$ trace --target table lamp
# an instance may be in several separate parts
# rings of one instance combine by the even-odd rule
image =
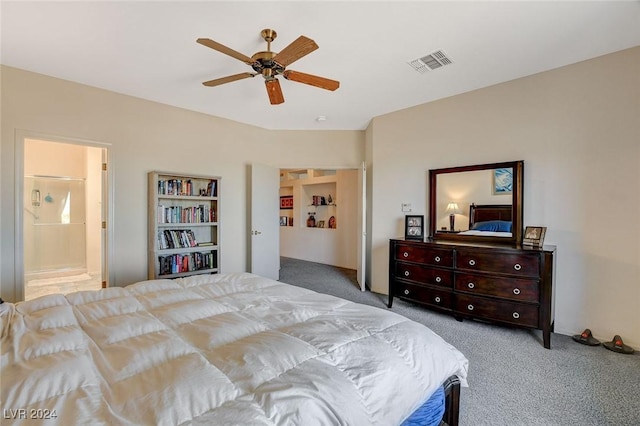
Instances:
[[[456,202],[449,202],[445,211],[449,213],[450,231],[454,231],[455,225],[455,215],[460,212],[457,204]]]

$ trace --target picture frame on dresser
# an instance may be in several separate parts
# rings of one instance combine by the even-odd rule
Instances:
[[[405,215],[405,239],[410,240],[424,240],[424,215]]]
[[[544,239],[546,234],[546,227],[535,227],[527,226],[525,230],[523,239],[522,246],[539,247],[543,246]]]

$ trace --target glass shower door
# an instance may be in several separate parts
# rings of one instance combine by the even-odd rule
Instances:
[[[26,277],[63,275],[85,273],[87,268],[86,249],[86,225],[85,180],[80,178],[70,178],[51,176],[25,176],[24,185],[24,268]]]

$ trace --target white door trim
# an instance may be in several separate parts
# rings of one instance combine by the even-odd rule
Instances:
[[[107,158],[111,158],[111,144],[82,139],[52,135],[28,130],[17,129],[14,138],[14,147],[15,151],[14,160],[14,270],[14,300],[19,301],[24,300],[24,255],[23,214],[24,163],[25,139],[34,139],[53,142],[82,145],[105,149],[107,153]],[[114,177],[112,161],[110,159],[107,169],[107,188],[103,188],[102,194],[103,200],[103,211],[106,215],[107,227],[103,243],[103,251],[106,255],[106,260],[102,263],[108,272],[108,283],[115,283],[114,269],[111,264],[113,257],[113,224],[114,210],[113,201]]]

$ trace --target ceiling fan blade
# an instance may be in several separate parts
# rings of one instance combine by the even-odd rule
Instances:
[[[230,56],[248,64],[252,64],[254,61],[249,57],[243,54],[221,44],[212,40],[205,38],[198,38],[197,42],[203,45],[218,51],[222,53]]]
[[[274,78],[269,80],[265,80],[265,83],[269,98],[272,105],[280,104],[284,102],[284,99],[279,80]]]
[[[305,73],[289,70],[285,70],[282,75],[289,80],[306,84],[332,91],[334,91],[339,88],[341,82]]]
[[[203,85],[210,87],[216,86],[235,81],[251,77],[253,77],[258,74],[246,72],[244,73],[236,74],[212,80],[203,82]]]
[[[312,40],[304,36],[301,36],[295,40],[276,55],[273,60],[284,67],[285,67],[317,49],[318,49],[318,45]]]

